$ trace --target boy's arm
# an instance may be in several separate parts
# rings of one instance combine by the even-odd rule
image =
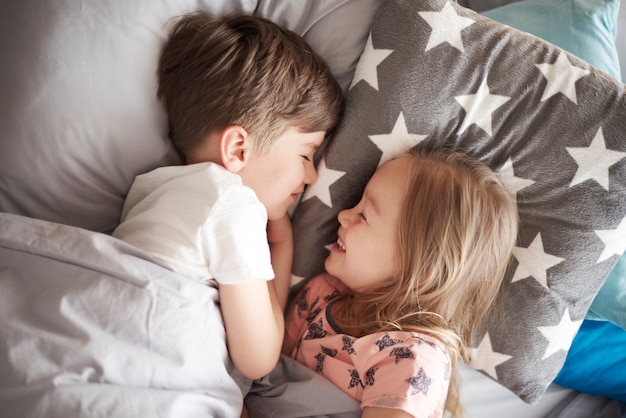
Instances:
[[[248,378],[255,379],[262,377],[269,373],[277,363],[284,337],[284,318],[283,313],[290,284],[293,254],[293,238],[291,222],[287,214],[281,220],[268,222],[267,233],[275,279],[270,281],[256,280],[239,284],[219,284],[222,315],[224,319],[229,353],[237,369]]]
[[[288,215],[276,221],[269,221],[267,226],[268,242],[270,247],[272,267],[275,274],[274,284],[281,308],[284,310],[291,281],[293,257],[293,234],[291,221]]]
[[[269,373],[277,364],[281,349],[284,332],[284,324],[283,313],[274,288],[274,281],[255,280],[237,284],[219,284],[221,310],[224,321],[229,354],[237,369],[245,376],[250,379],[258,379]]]

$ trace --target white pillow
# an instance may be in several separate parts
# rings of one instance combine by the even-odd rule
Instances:
[[[363,50],[376,12],[384,0],[317,0],[313,1],[291,0],[261,0],[255,12],[267,17],[281,25],[302,35],[305,39],[318,53],[324,57],[333,73],[345,92],[348,88],[358,60]]]
[[[252,9],[255,3],[247,1],[214,1],[174,0],[155,2],[148,0],[116,1],[94,1],[56,0],[52,2],[27,0],[18,2],[3,2],[0,6],[1,26],[11,40],[0,52],[0,109],[0,124],[3,128],[0,137],[0,210],[83,227],[104,232],[112,230],[118,222],[124,197],[135,175],[160,165],[178,161],[166,139],[166,119],[155,96],[156,79],[155,72],[160,48],[167,32],[166,22],[174,16],[200,8],[222,13]]]
[[[44,1],[0,2],[0,38],[3,42],[0,52],[0,210],[103,232],[111,232],[118,224],[124,198],[135,176],[159,166],[180,163],[167,138],[166,116],[156,97],[156,68],[160,49],[166,37],[170,19],[190,11],[207,10],[217,14],[226,14],[239,11],[262,14],[302,34],[327,60],[336,77],[347,87],[366,40],[375,11],[381,0],[326,0],[311,2],[296,0],[115,0],[64,0]]]

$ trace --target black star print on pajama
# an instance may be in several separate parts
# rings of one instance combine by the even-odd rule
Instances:
[[[325,296],[324,299],[325,302],[329,302],[338,297],[339,296],[339,292],[336,290],[335,290],[330,294]]]
[[[348,386],[349,389],[352,389],[358,386],[363,386],[362,382],[361,381],[360,376],[357,370],[352,369],[348,371],[350,372],[351,379]]]
[[[419,344],[426,344],[434,348],[436,347],[436,344],[417,335],[412,335],[411,339],[412,338],[414,338],[418,340]]]
[[[381,339],[376,341],[376,344],[381,352],[384,348],[392,346],[402,341],[395,339],[391,338],[388,334],[385,334]]]
[[[448,361],[445,366],[445,370],[444,377],[445,380],[450,380],[451,374],[451,363]]]
[[[426,395],[432,380],[426,374],[422,368],[420,368],[417,375],[405,380],[407,382],[411,385],[412,389],[411,395],[419,394],[420,392]]]
[[[395,356],[395,364],[397,364],[403,359],[415,359],[415,357],[410,346],[405,346],[401,347],[397,347],[391,350],[390,356]]]
[[[342,338],[343,345],[342,350],[346,351],[347,353],[351,355],[356,353],[355,348],[354,350],[353,345],[355,341],[355,339],[346,335],[343,335]]]
[[[316,370],[318,373],[323,374],[323,370],[324,362],[327,356],[334,357],[335,357],[337,353],[337,349],[331,349],[327,347],[320,345],[321,350],[315,357],[317,361],[317,365]]]
[[[352,369],[348,370],[350,374],[351,378],[350,383],[349,381],[348,389],[353,389],[358,386],[364,388],[368,386],[374,386],[375,382],[374,376],[378,368],[373,368],[366,371],[365,382],[362,381],[360,376],[357,370]]]
[[[301,318],[304,316],[303,312],[308,311],[307,296],[309,290],[308,286],[302,290],[302,291],[296,300],[295,303],[297,307],[298,317]]]
[[[301,318],[306,317],[306,322],[311,323],[317,315],[321,312],[321,308],[317,306],[319,302],[319,296],[314,299],[311,304],[307,304],[307,296],[309,289],[307,286],[302,292],[295,302],[297,307],[298,317]]]
[[[321,317],[317,322],[310,323],[307,334],[304,338],[305,340],[316,339],[325,337],[328,333],[323,327],[323,321]]]
[[[373,386],[375,382],[374,377],[374,375],[378,369],[379,368],[375,368],[368,370],[366,374],[365,386]]]

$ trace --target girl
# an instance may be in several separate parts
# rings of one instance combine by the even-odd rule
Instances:
[[[421,150],[388,162],[378,169],[368,183],[361,200],[355,207],[339,213],[338,238],[325,262],[325,273],[312,278],[297,295],[287,314],[287,333],[284,352],[325,377],[362,404],[363,417],[442,417],[445,408],[456,415],[461,413],[456,386],[456,368],[459,361],[468,361],[467,350],[473,330],[477,328],[495,297],[505,272],[517,235],[518,220],[516,202],[496,176],[487,166],[463,154],[442,150]]]

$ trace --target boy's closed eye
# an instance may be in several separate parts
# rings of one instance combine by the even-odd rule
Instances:
[[[301,157],[305,159],[308,163],[309,162],[313,161],[315,153],[316,153],[319,148],[319,145],[315,143],[307,143],[301,151],[304,151],[301,155]]]

